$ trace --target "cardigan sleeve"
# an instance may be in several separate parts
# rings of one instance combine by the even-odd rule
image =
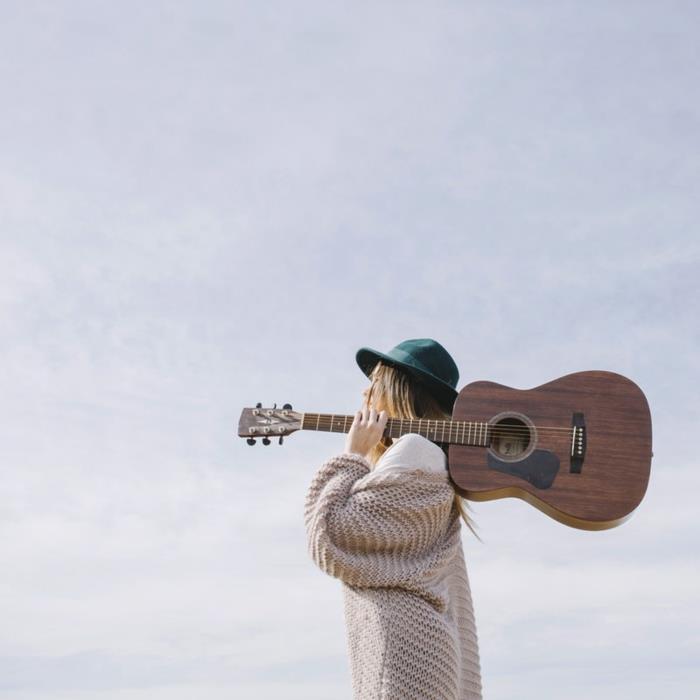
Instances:
[[[363,587],[413,587],[430,574],[436,572],[453,554],[456,517],[452,517],[454,492],[445,475],[431,474],[418,470],[389,473],[371,472],[371,465],[365,458],[352,454],[343,454],[328,460],[320,469],[311,483],[305,503],[305,520],[309,552],[317,565],[325,572],[352,586]]]

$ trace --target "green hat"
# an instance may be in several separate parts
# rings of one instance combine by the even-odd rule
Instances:
[[[451,413],[453,406],[458,394],[456,390],[459,374],[456,364],[444,347],[434,340],[427,338],[422,339],[411,339],[401,342],[386,354],[364,347],[357,350],[356,359],[361,370],[369,377],[373,369],[379,361],[401,369],[413,377],[433,395],[447,412]]]

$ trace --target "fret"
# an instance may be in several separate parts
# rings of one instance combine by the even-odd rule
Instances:
[[[397,438],[409,433],[417,433],[437,444],[459,444],[471,446],[488,447],[492,434],[491,427],[488,421],[465,421],[443,420],[423,418],[389,418],[383,435]],[[355,416],[316,413],[302,413],[300,419],[300,426],[302,430],[313,430],[325,432],[348,433],[352,426]]]

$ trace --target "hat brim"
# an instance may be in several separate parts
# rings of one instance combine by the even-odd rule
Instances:
[[[376,364],[380,361],[385,364],[398,368],[410,375],[425,387],[436,399],[447,413],[451,415],[454,403],[458,395],[457,391],[449,385],[431,374],[411,365],[403,363],[395,358],[370,348],[363,347],[356,352],[356,362],[364,374],[369,377]]]

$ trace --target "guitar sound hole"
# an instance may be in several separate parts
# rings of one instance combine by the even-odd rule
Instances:
[[[510,460],[517,459],[526,453],[530,445],[531,439],[529,426],[523,421],[517,418],[511,417],[506,417],[493,424],[491,439],[491,448],[496,455],[505,460]]]

